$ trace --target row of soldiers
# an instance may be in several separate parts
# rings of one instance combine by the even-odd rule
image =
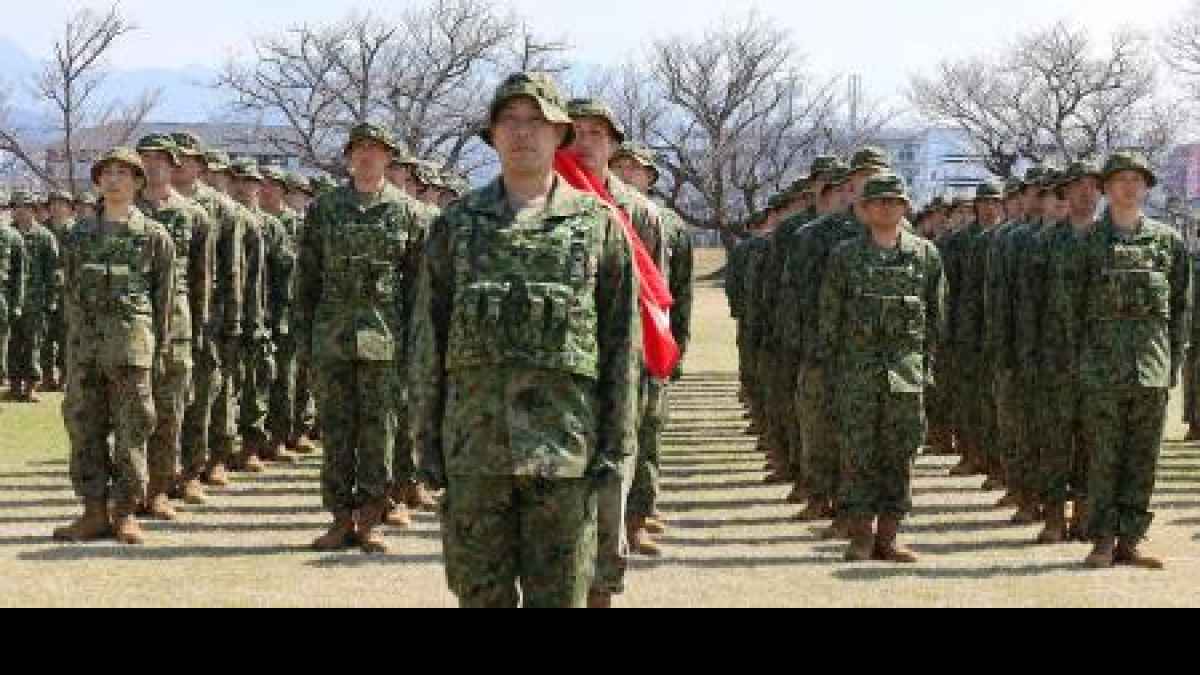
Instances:
[[[657,512],[659,446],[669,385],[645,371],[632,235],[621,223],[626,217],[676,296],[670,326],[681,351],[686,351],[691,297],[691,240],[681,218],[648,196],[659,177],[650,151],[627,141],[613,113],[601,101],[564,99],[548,75],[521,73],[506,79],[497,90],[482,137],[500,156],[501,177],[473,193],[408,155],[389,130],[373,123],[356,126],[343,150],[350,182],[316,195],[295,189],[283,172],[213,155],[193,134],[150,135],[132,149],[115,148],[95,163],[90,176],[100,196],[98,212],[70,227],[61,245],[62,289],[67,325],[64,416],[71,442],[71,478],[85,513],[54,536],[73,543],[112,536],[129,545],[146,541],[136,517],[176,518],[171,499],[203,504],[205,485],[227,485],[229,470],[262,471],[264,461],[295,462],[292,452],[313,452],[310,395],[320,418],[322,500],[334,522],[313,548],[388,553],[382,525],[408,526],[408,508],[434,508],[440,490],[448,583],[466,606],[608,606],[622,590],[630,552],[658,553],[652,534],[666,529]],[[611,203],[573,187],[553,169],[558,151],[569,149]]]
[[[1170,390],[1178,381],[1190,335],[1192,265],[1179,233],[1143,215],[1143,204],[1158,180],[1146,160],[1133,153],[1115,153],[1104,167],[1080,161],[1063,171],[1037,166],[1020,179],[980,186],[973,200],[937,201],[915,216],[882,150],[865,148],[846,167],[833,157],[817,158],[809,176],[775,199],[731,257],[727,286],[732,312],[738,320],[743,390],[753,428],[770,460],[768,482],[793,482],[789,503],[807,503],[799,521],[833,520],[822,536],[852,541],[847,558],[912,562],[917,556],[895,543],[901,519],[911,511],[910,468],[920,445],[936,453],[963,455],[954,476],[986,475],[985,490],[1008,490],[997,506],[1016,508],[1013,524],[1046,523],[1036,541],[1045,545],[1077,540],[1096,544],[1086,563],[1101,568],[1120,563],[1160,569],[1164,562],[1142,550],[1153,516],[1149,510]],[[905,205],[897,254],[875,245],[850,255],[864,240],[879,243],[878,231],[870,222],[876,199]],[[934,291],[904,285],[918,278]],[[875,495],[872,508],[863,508],[863,494]],[[906,240],[918,254],[903,256]]]

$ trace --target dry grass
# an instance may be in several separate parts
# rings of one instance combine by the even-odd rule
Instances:
[[[677,390],[675,418],[664,463],[664,510],[672,524],[664,560],[637,561],[623,606],[1193,606],[1200,603],[1195,581],[1200,569],[1200,447],[1168,443],[1158,493],[1153,549],[1169,556],[1170,570],[1157,574],[1127,570],[1096,573],[1079,568],[1086,546],[1033,547],[1036,528],[1010,528],[1005,514],[989,507],[996,497],[978,492],[978,480],[946,479],[944,458],[923,459],[918,468],[918,511],[904,534],[925,560],[912,568],[842,565],[841,545],[818,542],[808,527],[788,522],[795,509],[781,504],[784,488],[761,486],[762,458],[755,454],[733,402],[733,332],[720,288],[708,283],[700,288],[688,381]],[[151,545],[134,551],[109,545],[57,546],[47,534],[77,511],[66,474],[66,443],[54,398],[34,409],[2,404],[0,418],[0,605],[103,606],[454,606],[454,600],[445,590],[436,520],[422,515],[412,532],[389,534],[401,554],[387,558],[310,553],[304,547],[326,524],[316,485],[317,462],[240,481],[230,490],[216,495],[212,506],[191,511],[176,525],[151,525]],[[720,255],[704,253],[701,268],[712,271],[720,264]]]

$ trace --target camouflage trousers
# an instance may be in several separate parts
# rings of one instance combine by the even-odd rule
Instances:
[[[297,436],[296,400],[297,384],[297,350],[295,338],[289,334],[276,336],[275,345],[277,350],[275,354],[275,377],[270,387],[269,403],[265,426],[272,442],[287,443]]]
[[[48,379],[59,377],[65,378],[65,357],[66,329],[64,317],[61,306],[48,315],[46,333],[40,349],[40,366],[44,376]]]
[[[781,352],[774,359],[770,359],[768,402],[765,416],[766,426],[766,438],[768,447],[780,453],[781,456],[787,458],[789,471],[796,480],[803,476],[803,454],[796,444],[802,443],[799,422],[796,412],[796,388],[799,375],[799,360],[795,355]]]
[[[1200,349],[1200,345],[1193,345],[1185,362],[1183,376],[1184,395],[1183,420],[1186,424],[1200,426],[1200,360],[1193,355],[1196,350]]]
[[[165,488],[170,485],[178,474],[181,456],[182,432],[186,414],[194,393],[192,343],[180,341],[173,344],[165,375],[154,382],[155,405],[157,416],[155,428],[148,445],[149,476],[152,484]]]
[[[448,584],[463,608],[516,608],[522,604],[527,608],[585,608],[592,583],[597,551],[597,498],[593,484],[584,479],[549,480],[528,478],[449,477],[447,493],[442,503],[442,532]]]
[[[621,480],[612,480],[597,488],[597,555],[593,591],[615,594],[623,593],[625,589],[625,579],[630,553],[627,529],[627,507],[634,478],[637,457],[635,455],[624,459],[620,467]]]
[[[311,365],[298,360],[297,367],[295,405],[294,410],[294,430],[296,438],[311,435],[316,426],[317,413],[313,388],[312,370]]]
[[[658,500],[662,434],[669,421],[669,384],[649,377],[643,377],[641,387],[642,414],[638,431],[638,451],[634,475],[627,506],[627,518],[631,520],[653,516]]]
[[[802,368],[801,379],[798,384],[800,421],[803,441],[803,451],[807,467],[805,472],[810,493],[815,499],[837,499],[841,489],[842,455],[842,442],[839,434],[835,404],[831,397],[832,389],[824,366]]]
[[[1091,454],[1087,438],[1083,435],[1082,412],[1083,401],[1081,385],[1077,378],[1067,375],[1054,377],[1048,380],[1046,440],[1042,447],[1039,471],[1042,482],[1041,497],[1046,504],[1062,504],[1069,500],[1087,500],[1088,462]]]
[[[46,326],[44,316],[38,313],[31,313],[22,315],[13,325],[9,346],[9,379],[41,381],[43,375],[40,362],[41,346],[44,339]]]
[[[243,353],[236,383],[239,395],[239,407],[237,427],[245,447],[264,447],[269,441],[266,428],[266,420],[270,405],[271,386],[275,379],[274,359],[265,349],[258,347],[247,347]]]
[[[1009,371],[1004,379],[1004,399],[998,402],[998,416],[1001,432],[1007,448],[1007,473],[1009,490],[1015,494],[1037,494],[1040,481],[1038,477],[1038,454],[1033,451],[1031,444],[1031,410],[1039,404],[1038,391],[1030,386],[1017,371]]]
[[[125,503],[145,501],[148,478],[147,442],[155,426],[156,414],[150,370],[127,368],[107,369],[93,363],[73,363],[68,372],[69,381],[62,410],[71,445],[70,474],[75,493],[83,499],[112,499]]]
[[[236,403],[233,372],[224,368],[219,355],[212,353],[197,353],[195,357],[193,384],[194,394],[185,414],[181,440],[183,469],[190,474],[197,474],[202,471],[210,459],[214,457],[228,461],[232,455],[236,438]]]
[[[746,402],[748,406],[751,404],[750,398],[752,395],[754,384],[752,361],[752,357],[748,342],[743,335],[743,329],[739,320],[737,342],[739,361],[738,365],[739,371],[739,378],[742,392],[747,398]]]
[[[0,298],[0,379],[6,379],[9,375],[9,347],[11,338],[12,326],[9,320],[9,315],[6,307],[4,301]]]
[[[1146,537],[1155,516],[1149,511],[1155,485],[1157,466],[1164,434],[1169,393],[1166,389],[1130,388],[1113,389],[1086,389],[1082,408],[1086,434],[1091,450],[1088,497],[1090,510],[1089,532],[1093,538],[1112,537],[1140,540]]]
[[[411,436],[411,426],[409,418],[410,411],[407,400],[406,393],[397,404],[398,426],[395,440],[393,456],[393,483],[400,486],[415,483],[418,478],[416,449]]]
[[[323,505],[333,513],[351,511],[369,502],[387,497],[391,479],[395,436],[398,428],[397,412],[394,400],[397,374],[392,362],[356,362],[336,360],[324,360],[314,364],[315,390],[323,419],[324,462],[321,477]]]
[[[845,449],[844,474],[840,495],[840,512],[852,517],[894,516],[902,518],[912,511],[912,472],[914,461],[927,431],[923,393],[893,393],[889,389],[886,377],[880,382],[876,373],[864,372],[862,376],[853,376],[843,382],[836,397],[841,443]]]
[[[927,420],[931,428],[952,432],[956,426],[953,411],[954,404],[953,383],[958,374],[953,371],[951,364],[942,353],[938,353],[938,371],[935,377],[936,384],[932,387],[928,388],[925,395]]]
[[[961,371],[959,420],[956,425],[959,435],[969,446],[978,450],[981,458],[1001,460],[1005,457],[1002,443],[998,441],[998,430],[997,407],[994,384],[996,378],[992,370],[977,363],[970,363]]]

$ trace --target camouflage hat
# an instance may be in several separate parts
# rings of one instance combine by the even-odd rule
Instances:
[[[1118,173],[1129,171],[1139,172],[1146,178],[1148,188],[1154,188],[1158,182],[1157,176],[1144,156],[1138,153],[1125,151],[1115,153],[1108,159],[1102,172],[1102,178],[1106,182]]]
[[[234,178],[240,180],[250,180],[260,182],[265,182],[264,177],[256,161],[249,159],[241,159],[234,162],[231,166],[231,172]]]
[[[172,137],[165,134],[153,134],[144,137],[139,140],[136,147],[137,153],[161,152],[167,154],[174,165],[180,166],[180,150]]]
[[[976,202],[991,200],[992,201],[1002,201],[1005,195],[1005,186],[1001,183],[997,181],[987,181],[976,188],[975,199]]]
[[[1021,178],[1013,177],[1008,180],[1005,185],[1005,196],[1006,198],[1018,195],[1025,189],[1025,183]]]
[[[1038,185],[1043,193],[1054,191],[1059,187],[1062,176],[1062,172],[1055,168],[1046,168]]]
[[[93,207],[98,205],[98,198],[92,191],[87,191],[77,200],[80,205]]]
[[[1093,177],[1097,179],[1102,179],[1102,170],[1096,162],[1089,160],[1080,160],[1071,163],[1063,174],[1063,180],[1062,184],[1064,187],[1089,177]]]
[[[1024,178],[1024,189],[1036,188],[1040,185],[1044,178],[1046,171],[1046,167],[1032,167],[1026,171]]]
[[[840,164],[829,171],[826,177],[827,186],[833,188],[839,187],[848,184],[853,174],[849,167]]]
[[[427,187],[444,187],[441,168],[435,163],[430,161],[422,161],[415,167],[414,176],[418,182]]]
[[[294,172],[289,172],[286,176],[286,186],[289,191],[301,192],[312,195],[313,191],[312,185],[306,177],[301,174]]]
[[[866,184],[862,198],[863,202],[883,200],[901,200],[911,205],[911,200],[908,194],[907,187],[902,177],[893,173],[886,172],[870,178]]]
[[[46,198],[48,204],[57,201],[65,202],[69,204],[73,204],[77,201],[74,195],[69,191],[62,189],[54,189],[47,193]]]
[[[357,124],[351,129],[348,141],[344,147],[343,154],[348,155],[356,144],[368,141],[375,142],[386,147],[395,155],[399,155],[402,149],[391,131],[381,125],[370,123]]]
[[[22,208],[30,208],[35,205],[33,195],[30,191],[22,189],[12,191],[8,201],[9,207],[13,209]]]
[[[657,182],[660,175],[660,171],[656,164],[653,151],[648,147],[632,142],[624,142],[620,147],[613,157],[612,162],[622,159],[632,159],[645,169],[651,170],[654,174],[653,182]]]
[[[948,206],[943,196],[935,196],[930,202],[927,208],[930,212],[941,210],[947,208]]]
[[[231,171],[231,161],[228,155],[222,151],[214,150],[207,150],[203,156],[207,164],[207,171],[214,173],[228,172]]]
[[[856,152],[852,160],[851,167],[852,173],[867,170],[891,171],[891,165],[886,154],[882,149],[875,147],[866,147]]]
[[[790,201],[786,193],[779,193],[774,195],[768,200],[767,209],[769,211],[775,211],[784,208]]]
[[[118,147],[110,150],[94,163],[91,170],[91,177],[93,184],[99,185],[99,176],[104,167],[113,163],[120,163],[131,167],[141,180],[145,180],[145,172],[141,159],[136,150],[126,147]]]
[[[196,135],[189,132],[178,132],[170,135],[170,137],[180,155],[194,157],[203,158],[205,154],[203,143]]]
[[[261,176],[267,181],[274,182],[286,188],[288,183],[288,173],[283,169],[277,166],[266,166],[261,168]]]
[[[549,74],[534,72],[523,72],[510,75],[497,87],[489,107],[489,116],[479,135],[488,145],[492,145],[491,127],[495,122],[498,113],[505,104],[517,98],[532,98],[537,105],[548,123],[568,125],[568,134],[563,146],[570,144],[573,139],[573,128],[565,99],[558,86]]]
[[[837,157],[829,155],[823,155],[815,158],[810,165],[809,174],[812,181],[817,182],[824,180],[832,173],[843,166],[841,162]]]
[[[568,113],[572,120],[587,118],[599,118],[607,122],[618,143],[625,143],[626,136],[614,113],[609,106],[595,99],[585,98],[572,99],[568,104]]]

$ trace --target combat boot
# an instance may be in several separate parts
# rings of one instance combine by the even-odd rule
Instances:
[[[613,595],[610,593],[599,591],[589,591],[588,598],[587,609],[612,609]]]
[[[1191,424],[1185,436],[1184,441],[1187,442],[1194,442],[1200,440],[1200,427],[1196,424]]]
[[[238,454],[235,458],[232,469],[237,472],[253,473],[257,474],[266,472],[266,468],[259,456],[259,451],[253,444],[247,443],[242,452]]]
[[[633,553],[647,557],[661,557],[662,553],[661,547],[653,540],[645,527],[645,518],[634,518],[627,527],[627,533],[630,549]]]
[[[806,508],[793,519],[798,522],[813,522],[832,519],[834,515],[832,505],[830,500],[817,496],[811,497]]]
[[[849,563],[866,562],[873,560],[875,546],[875,536],[873,522],[874,518],[859,517],[851,520],[850,529],[851,543],[844,556],[844,561]]]
[[[427,513],[438,513],[438,502],[422,483],[414,481],[399,486],[399,495],[402,502],[411,510]]]
[[[37,404],[41,403],[41,398],[38,396],[39,382],[35,380],[30,379],[26,381],[26,387],[23,396],[23,401],[32,404]]]
[[[315,551],[330,552],[346,550],[355,544],[356,538],[355,521],[352,512],[335,512],[334,517],[334,523],[326,533],[313,542],[312,547]]]
[[[1086,501],[1077,499],[1074,503],[1074,507],[1069,532],[1069,538],[1073,541],[1085,542],[1089,540],[1088,533],[1088,523],[1089,515]]]
[[[874,560],[902,564],[914,564],[918,562],[918,558],[915,553],[897,543],[900,526],[900,519],[894,516],[880,516],[878,530],[875,540]]]
[[[317,453],[317,447],[304,435],[298,435],[291,440],[287,445],[288,450],[298,455],[304,456]]]
[[[994,508],[1001,509],[1015,508],[1019,506],[1020,502],[1019,496],[1010,489],[996,504]]]
[[[1165,570],[1165,564],[1161,558],[1144,552],[1140,549],[1140,543],[1139,539],[1122,538],[1119,543],[1115,555],[1115,563],[1119,565],[1131,566],[1149,570]]]
[[[1039,510],[1036,501],[1031,497],[1022,493],[1017,499],[1018,511],[1012,518],[1010,522],[1014,525],[1021,526],[1031,525],[1039,521]]]
[[[118,504],[113,514],[113,528],[116,539],[123,544],[131,546],[139,546],[145,544],[145,535],[135,515],[139,507],[136,501],[129,501]]]
[[[18,378],[13,378],[11,381],[8,397],[7,395],[8,400],[18,402],[23,400],[22,385],[22,380]]]
[[[839,515],[835,517],[831,526],[820,531],[818,535],[821,540],[828,541],[834,541],[839,540],[846,541],[850,540],[850,522],[845,516]]]
[[[179,516],[171,504],[165,488],[160,481],[154,481],[149,489],[146,500],[138,511],[138,514],[153,520],[168,521],[175,521]]]
[[[390,527],[401,529],[409,529],[412,525],[412,518],[411,513],[406,504],[402,501],[397,501],[393,499],[388,502],[388,510],[384,517],[384,523]]]
[[[214,455],[211,459],[205,471],[204,482],[208,485],[213,487],[224,488],[230,486],[230,480],[228,475],[227,460],[224,456],[218,456]]]
[[[390,506],[389,500],[385,497],[373,500],[358,510],[357,517],[357,533],[359,545],[364,553],[368,554],[389,555],[392,551],[379,529],[382,524]]]
[[[84,513],[79,519],[67,526],[55,530],[53,534],[54,540],[62,542],[83,543],[95,541],[113,536],[112,524],[109,518],[108,504],[106,499],[86,499],[84,503]]]
[[[181,497],[185,504],[192,505],[203,505],[207,504],[207,496],[202,483],[197,476],[191,475],[184,478],[180,489]]]
[[[1116,537],[1104,537],[1096,540],[1093,550],[1084,562],[1086,566],[1093,569],[1111,569],[1115,564]]]
[[[651,516],[644,519],[643,525],[646,531],[655,536],[659,536],[665,534],[668,530],[667,526],[661,518],[653,516]]]
[[[283,441],[273,441],[263,448],[261,459],[266,462],[273,463],[295,465],[299,464],[299,458],[286,450],[285,445]]]
[[[800,483],[796,483],[792,490],[786,498],[786,503],[794,505],[799,505],[806,504],[809,498],[809,494],[808,491],[804,485]]]
[[[1046,526],[1037,539],[1037,543],[1043,545],[1056,545],[1064,543],[1067,538],[1066,525],[1065,504],[1057,503],[1046,506]]]

